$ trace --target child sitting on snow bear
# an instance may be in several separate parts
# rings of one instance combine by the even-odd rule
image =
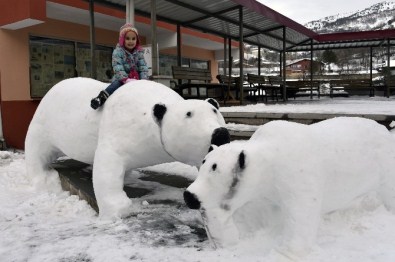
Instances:
[[[91,107],[95,110],[103,105],[109,96],[121,86],[129,81],[143,79],[149,79],[147,74],[148,70],[144,56],[144,52],[141,47],[138,32],[130,23],[127,23],[120,28],[119,41],[114,50],[112,56],[112,63],[114,74],[112,82],[106,89],[101,91],[98,96],[91,100]]]

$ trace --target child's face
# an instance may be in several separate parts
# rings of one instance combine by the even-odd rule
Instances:
[[[137,36],[134,31],[130,31],[126,33],[125,38],[124,46],[128,49],[132,50],[136,46],[137,42]]]

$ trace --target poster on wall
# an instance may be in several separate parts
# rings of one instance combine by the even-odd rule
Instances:
[[[150,45],[145,45],[141,46],[144,51],[144,58],[148,67],[149,71],[148,72],[148,76],[151,76],[152,74],[152,46]]]
[[[60,40],[48,38],[31,36],[30,41],[30,92],[32,98],[42,98],[48,91],[53,86],[62,80],[76,76],[85,77],[91,77],[91,67],[92,69],[91,59],[90,44],[78,43],[71,41]],[[96,60],[97,79],[104,82],[110,82],[112,66],[111,64],[112,48],[104,46],[96,46],[95,54]]]
[[[35,39],[30,41],[30,92],[32,98],[40,98],[44,96],[53,85],[66,78],[74,77],[74,45],[70,42],[57,40],[36,38],[32,37]]]

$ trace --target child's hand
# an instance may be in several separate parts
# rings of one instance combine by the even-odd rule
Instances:
[[[133,70],[131,71],[130,72],[128,76],[129,79],[133,79],[137,80],[139,79],[139,75],[137,71]]]

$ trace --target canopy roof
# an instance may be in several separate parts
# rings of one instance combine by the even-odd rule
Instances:
[[[314,51],[315,50],[338,49],[348,48],[371,47],[378,47],[390,45],[391,46],[395,46],[395,32],[394,28],[389,30],[368,31],[358,32],[349,32],[326,34],[322,34],[318,35],[312,43],[306,43],[292,47],[286,51],[307,51],[311,50],[311,44]]]
[[[264,47],[272,50],[283,51],[283,36],[285,33],[285,47],[288,49],[318,36],[317,34],[292,20],[253,0],[202,0],[198,1],[194,0],[156,0],[156,6],[157,20],[163,21],[223,37],[235,40],[240,42],[240,23],[242,27],[243,42],[253,45]],[[147,17],[151,16],[151,1],[143,0],[134,0],[135,14]],[[112,6],[120,9],[125,10],[125,0],[94,0],[95,4],[103,4]]]
[[[395,45],[395,29],[375,31],[355,32],[328,34],[318,34],[262,4],[254,0],[181,0],[156,0],[156,6],[157,20],[179,25],[226,38],[230,38],[237,41],[241,40],[245,43],[278,51],[300,51],[332,49],[362,47],[374,47],[390,45]],[[151,1],[143,0],[134,0],[135,14],[146,17],[151,17]],[[94,4],[101,4],[125,10],[126,0],[94,0]]]

